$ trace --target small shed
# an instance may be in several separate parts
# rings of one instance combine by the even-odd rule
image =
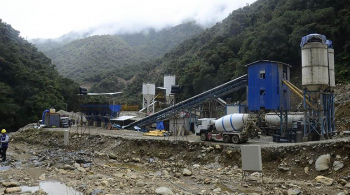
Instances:
[[[137,117],[135,116],[118,116],[120,117],[112,118],[110,120],[111,123],[115,123],[119,124],[123,126],[127,125],[135,121],[131,119]]]
[[[248,90],[247,88],[248,107],[249,111],[270,110],[281,110],[285,111],[290,110],[290,89],[283,83],[283,79],[284,80],[290,81],[290,69],[291,65],[280,62],[274,61],[260,60],[247,65],[248,69]]]

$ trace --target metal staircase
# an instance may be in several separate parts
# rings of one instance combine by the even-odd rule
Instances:
[[[191,108],[196,106],[206,101],[218,98],[233,92],[237,91],[246,87],[248,83],[247,78],[247,74],[242,76],[214,88],[197,95],[193,97],[180,102],[174,105],[159,111],[150,116],[144,118],[138,121],[136,121],[124,127],[124,129],[129,129],[134,126],[142,127],[154,123],[154,122],[168,118],[176,113],[177,113],[186,108]]]

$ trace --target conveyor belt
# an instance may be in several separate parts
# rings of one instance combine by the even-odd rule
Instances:
[[[144,118],[138,121],[136,121],[124,127],[124,129],[129,129],[134,126],[142,127],[154,123],[154,122],[168,118],[175,113],[177,113],[186,108],[194,107],[206,101],[213,99],[218,98],[233,92],[237,91],[246,87],[247,85],[247,75],[242,76],[209,90],[190,98],[180,102],[174,105],[159,111],[150,116]]]

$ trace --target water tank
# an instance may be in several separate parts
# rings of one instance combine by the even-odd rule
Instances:
[[[171,86],[174,85],[175,85],[175,75],[165,75],[164,78],[164,87],[166,90],[166,96],[168,97],[171,92]]]
[[[307,42],[302,48],[302,85],[306,87],[309,91],[315,91],[319,89],[329,85],[328,68],[328,57],[327,45],[321,42]]]
[[[328,54],[329,70],[329,75],[330,83],[330,87],[335,87],[335,75],[334,68],[335,70],[334,59],[334,49],[332,48],[328,48]]]
[[[145,84],[144,82],[142,92],[143,95],[155,95],[155,85],[153,84]]]
[[[217,130],[221,132],[228,131],[228,132],[235,131],[239,130],[243,128],[246,122],[249,115],[250,114],[230,114],[232,115],[227,115],[220,118],[215,121],[215,126]]]
[[[269,125],[279,126],[280,124],[280,116],[275,113],[267,113],[265,116],[265,122]],[[302,112],[289,112],[288,115],[288,126],[292,126],[293,122],[299,121],[303,121],[304,119],[304,113]],[[283,119],[283,123],[285,123],[285,116]]]

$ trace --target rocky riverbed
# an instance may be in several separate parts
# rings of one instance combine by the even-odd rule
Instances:
[[[45,194],[51,190],[49,194],[78,194],[348,194],[350,190],[349,150],[350,144],[348,139],[337,142],[317,144],[313,143],[303,145],[268,147],[262,147],[263,173],[255,172],[246,173],[246,178],[242,180],[241,160],[239,147],[232,145],[220,145],[214,142],[196,143],[190,143],[185,141],[163,140],[138,140],[98,135],[81,134],[78,132],[70,134],[70,147],[63,146],[63,132],[33,129],[22,129],[12,135],[7,161],[0,167],[2,186],[0,193],[7,193]],[[39,186],[44,186],[45,182],[61,183],[66,191],[54,185],[48,188],[39,190]]]

